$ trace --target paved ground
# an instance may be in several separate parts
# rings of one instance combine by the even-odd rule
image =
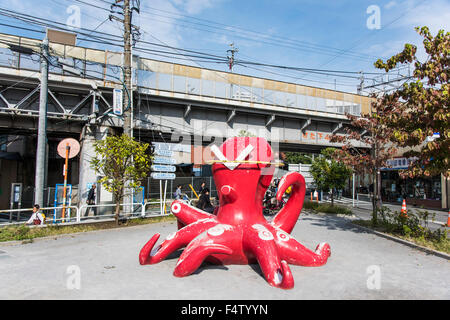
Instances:
[[[424,209],[410,205],[408,205],[407,208],[410,212],[416,213],[416,211],[428,211],[429,215],[428,226],[431,230],[435,230],[446,226],[448,219],[448,212],[444,210]],[[352,199],[346,198],[343,197],[341,200],[335,200],[336,204],[343,205],[347,207],[352,210],[355,215],[362,219],[370,220],[372,216],[372,205],[370,202],[360,201],[355,203],[355,207],[352,206]],[[401,205],[394,204],[388,203],[383,203],[383,206],[387,207],[394,212],[394,211],[401,212]],[[434,220],[431,218],[434,213]]]
[[[296,284],[293,290],[276,289],[268,285],[256,265],[203,266],[193,275],[183,278],[177,278],[172,275],[179,253],[157,265],[139,266],[138,253],[142,245],[157,231],[164,237],[176,230],[176,223],[163,223],[105,231],[93,232],[54,239],[37,240],[29,244],[6,245],[0,243],[0,299],[195,299],[243,299],[247,300],[270,299],[450,299],[450,265],[448,260],[425,253],[361,230],[344,218],[303,214],[292,234],[312,250],[319,242],[328,241],[332,249],[332,255],[325,267],[309,268],[290,265]],[[373,289],[373,271],[380,269],[380,289]],[[73,272],[78,268],[80,272],[80,289],[71,289],[76,283]]]

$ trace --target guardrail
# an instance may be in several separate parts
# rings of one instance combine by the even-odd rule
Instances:
[[[79,208],[75,206],[65,206],[65,209],[67,209],[68,216],[63,218],[57,218],[55,214],[57,210],[61,210],[64,208],[61,206],[59,207],[48,207],[40,208],[41,213],[45,214],[45,222],[53,221],[53,223],[62,222],[70,222],[76,218],[79,214]],[[22,209],[16,209],[0,210],[0,214],[5,213],[9,214],[9,221],[6,223],[1,223],[0,221],[0,226],[9,225],[15,225],[22,224],[30,218],[28,216],[24,219],[21,218],[21,212],[32,212],[34,208],[24,208]],[[73,209],[76,212],[75,217],[71,217],[71,213]],[[16,213],[16,222],[12,222],[14,213]],[[51,211],[50,215],[45,213]]]
[[[57,210],[62,210],[63,206],[55,207],[50,207],[40,208],[41,213],[45,214],[45,224],[68,223],[80,223],[84,220],[88,220],[94,218],[97,220],[102,220],[115,217],[114,210],[116,204],[108,204],[90,205],[84,204],[79,207],[73,206],[65,206],[66,211],[68,214],[65,218],[60,217],[56,214]],[[135,217],[139,216],[144,217],[169,216],[171,214],[169,205],[171,201],[166,201],[166,210],[161,213],[160,206],[160,202],[129,203],[120,204],[121,207],[126,209],[121,211],[121,216],[130,217]],[[8,214],[8,222],[0,222],[0,226],[15,225],[24,224],[32,214],[33,208],[25,208],[21,209],[16,209],[0,210],[0,214]],[[86,210],[94,208],[108,208],[108,207],[112,208],[111,214],[105,214],[90,216],[85,216]],[[21,215],[21,213],[32,213],[28,215]],[[152,206],[154,206],[154,210],[152,210]]]

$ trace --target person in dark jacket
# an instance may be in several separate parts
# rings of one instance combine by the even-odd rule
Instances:
[[[211,203],[210,201],[209,190],[208,188],[205,188],[201,194],[199,200],[197,204],[197,208],[209,213],[213,213],[214,212],[214,208]]]
[[[202,193],[203,193],[206,188],[206,183],[204,180],[201,184],[201,185],[198,191],[198,196],[200,197]]]
[[[89,191],[87,199],[87,204],[90,205],[95,205],[96,203],[95,198],[96,200],[96,184],[93,184],[90,190]],[[86,218],[89,214],[91,209],[93,211],[93,215],[96,216],[97,214],[97,208],[95,207],[89,207],[86,209],[85,216]]]

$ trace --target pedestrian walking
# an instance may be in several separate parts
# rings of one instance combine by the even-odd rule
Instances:
[[[89,214],[91,210],[93,211],[93,215],[96,216],[97,214],[97,208],[95,207],[88,207],[96,204],[96,184],[93,184],[90,190],[89,191],[87,199],[87,204],[88,206],[85,213],[85,217],[89,216]]]
[[[201,184],[201,185],[198,191],[198,196],[200,197],[201,195],[204,191],[206,187],[206,183],[204,180]]]
[[[209,213],[213,213],[214,212],[214,208],[211,203],[210,200],[209,188],[205,188],[200,196],[200,198],[197,204],[197,208]]]
[[[176,200],[180,200],[182,196],[182,190],[181,192],[182,185],[178,185],[174,194],[175,201]]]

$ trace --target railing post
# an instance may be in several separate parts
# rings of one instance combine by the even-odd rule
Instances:
[[[83,206],[83,205],[78,208],[77,206],[77,210],[76,214],[77,214],[76,220],[78,223],[81,222],[81,209]]]

